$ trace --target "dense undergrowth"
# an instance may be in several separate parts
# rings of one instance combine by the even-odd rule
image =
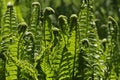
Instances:
[[[55,23],[53,22],[53,18],[56,14],[55,10],[50,7],[41,8],[41,4],[38,2],[32,2],[30,10],[28,14],[28,19],[24,20],[22,12],[19,6],[16,1],[14,5],[10,2],[8,2],[7,6],[0,6],[0,7],[4,9],[0,9],[0,19],[1,17],[0,26],[0,80],[119,80],[120,78],[120,36],[120,32],[118,22],[113,17],[109,16],[107,17],[106,22],[102,25],[105,30],[101,31],[96,25],[101,24],[97,19],[94,14],[94,1],[90,0],[81,0],[80,10],[78,14],[73,14],[69,17],[63,15],[59,15]],[[1,1],[0,4],[5,5],[6,1]],[[102,33],[103,35],[99,34]]]

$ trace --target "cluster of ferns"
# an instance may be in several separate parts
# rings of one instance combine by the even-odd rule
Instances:
[[[0,30],[0,80],[119,80],[120,78],[120,62],[119,64],[120,58],[120,37],[119,33],[120,33],[118,25],[116,21],[113,17],[109,16],[108,19],[108,24],[104,25],[107,27],[107,37],[102,40],[100,38],[99,40],[98,31],[96,27],[96,19],[94,15],[93,2],[92,0],[83,0],[79,14],[72,14],[69,18],[64,15],[60,15],[57,19],[57,26],[53,25],[51,19],[51,15],[55,15],[55,11],[50,7],[47,7],[43,10],[41,10],[39,2],[33,2],[32,4],[31,13],[30,22],[28,25],[25,21],[20,21],[15,10],[15,7],[11,4],[10,3],[7,5],[7,9],[4,15],[1,20],[2,20]]]

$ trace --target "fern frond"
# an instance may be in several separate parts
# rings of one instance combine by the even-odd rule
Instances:
[[[81,7],[82,9],[79,14],[79,25],[78,29],[79,47],[80,48],[79,51],[80,51],[79,54],[80,56],[78,57],[78,61],[81,60],[83,60],[78,63],[81,68],[81,69],[79,68],[77,68],[81,70],[80,71],[78,75],[79,75],[80,79],[99,79],[103,77],[103,74],[99,75],[99,73],[95,73],[98,71],[96,70],[100,70],[97,72],[104,73],[101,70],[103,69],[101,68],[105,66],[99,65],[101,62],[98,60],[101,59],[102,61],[101,56],[102,51],[97,33],[96,26],[95,28],[95,23],[93,13],[92,1],[86,0],[85,2],[84,0]],[[80,66],[83,65],[85,66]]]
[[[118,36],[119,36],[120,32],[119,34],[119,29],[117,21],[112,17],[110,15],[108,18],[108,38],[107,36],[108,43],[106,44],[107,48],[105,54],[106,52],[106,58],[107,56],[106,63],[107,69],[108,71],[106,73],[106,77],[104,78],[109,79],[119,79],[119,75],[120,75],[119,73],[120,69],[120,65],[118,61],[119,60],[120,60],[118,56],[120,55],[119,50],[120,52],[119,45],[120,45],[119,40],[120,40]]]
[[[28,75],[29,77],[29,78],[36,80],[39,80],[37,78],[37,74],[36,69],[27,62],[28,61],[23,60],[19,60],[15,58],[10,54],[9,57],[15,65],[21,69],[21,74],[22,72],[21,76],[22,75],[21,79],[20,77],[19,80],[28,79]],[[23,77],[25,74],[26,78]]]
[[[32,33],[35,37],[35,44],[34,42],[35,46],[35,52],[34,52],[37,56],[39,54],[40,50],[40,44],[41,46],[40,41],[42,39],[41,36],[41,32],[40,28],[41,30],[40,26],[41,28],[39,21],[40,23],[39,19],[40,15],[40,3],[38,2],[33,2],[32,4],[33,10],[32,8],[31,19],[30,27],[28,28],[31,33],[32,31]]]
[[[25,53],[23,54],[21,54],[21,58],[27,60],[29,63],[34,64],[35,60],[34,59],[34,55],[35,51],[34,53],[35,47],[34,43],[35,45],[35,43],[33,34],[29,32],[26,32],[23,37],[24,43],[23,44]]]
[[[53,64],[55,64],[55,66],[58,66],[54,68],[57,68],[54,70],[56,75],[56,79],[61,80],[62,79],[66,79],[67,80],[71,79],[72,67],[73,56],[72,55],[69,51],[68,53],[67,45],[68,47],[68,35],[69,37],[68,32],[68,28],[67,17],[63,15],[61,15],[58,17],[59,23],[60,31],[59,31],[61,35],[58,36],[58,40],[59,40],[58,46],[56,46],[57,49],[57,47],[61,50],[54,51],[58,53],[53,55],[56,55],[54,58]]]
[[[1,80],[5,80],[6,76],[5,75],[5,69],[6,71],[5,67],[6,61],[6,56],[5,55],[0,53],[0,78]]]
[[[32,68],[34,65],[34,61],[35,63],[34,56],[34,47],[35,49],[34,44],[34,38],[32,33],[26,31],[28,26],[25,22],[23,22],[19,24],[18,27],[19,38],[18,45],[18,60],[26,60],[27,62],[27,63],[31,64]],[[18,69],[18,78],[20,79],[24,79],[20,76],[24,73],[22,73],[22,70],[19,66]],[[29,77],[27,76],[26,76],[27,78]]]
[[[43,19],[42,32],[42,36],[41,43],[42,41],[41,46],[42,44],[41,48],[42,46],[42,51],[41,52],[43,53],[42,58],[43,56],[42,60],[41,65],[40,63],[41,68],[46,75],[46,79],[48,80],[51,79],[52,74],[53,76],[53,71],[51,69],[51,65],[50,64],[51,58],[50,57],[53,44],[53,38],[54,40],[52,28],[53,26],[51,23],[51,21],[49,17],[50,15],[54,14],[54,10],[50,7],[46,7],[43,12],[43,17],[42,15]]]
[[[3,26],[1,30],[2,38],[2,46],[1,44],[2,48],[3,55],[4,53],[7,57],[6,62],[6,80],[13,79],[17,79],[17,68],[13,62],[12,62],[8,56],[8,54],[14,55],[12,56],[15,58],[17,58],[17,45],[16,47],[17,43],[17,37],[16,39],[17,33],[17,20],[16,16],[14,12],[13,5],[10,3],[8,3],[7,8],[7,10],[3,19],[4,26]],[[13,47],[12,44],[13,44],[16,43]],[[15,68],[12,68],[13,67]]]
[[[43,28],[44,33],[43,31],[44,36],[44,40],[45,44],[44,42],[45,46],[45,47],[50,46],[51,46],[51,41],[53,40],[52,27],[51,22],[49,18],[49,14],[50,15],[55,13],[53,9],[50,7],[46,7],[44,10],[44,30]]]
[[[72,69],[73,67],[72,73],[71,75],[73,76],[70,78],[74,80],[75,78],[76,73],[77,71],[76,66],[78,63],[77,64],[76,59],[78,55],[78,48],[79,50],[78,45],[78,38],[79,40],[77,33],[78,35],[78,29],[77,31],[78,27],[78,18],[76,14],[72,14],[70,18],[70,26],[69,35],[70,33],[69,38],[69,44],[68,49],[71,54],[72,54],[74,59],[71,61],[73,61],[72,65],[73,63]]]

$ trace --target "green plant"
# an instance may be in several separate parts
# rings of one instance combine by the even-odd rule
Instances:
[[[80,0],[81,2],[80,6],[80,10],[78,14],[73,14],[69,17],[65,15],[61,14],[56,18],[54,17],[56,14],[53,8],[47,7],[43,9],[42,4],[38,2],[33,2],[31,6],[32,0],[27,4],[23,3],[19,0],[11,1],[16,3],[13,5],[9,2],[6,9],[6,3],[9,1],[1,1],[0,6],[5,8],[0,10],[0,38],[0,79],[3,80],[15,80],[13,79],[20,80],[111,80],[111,79],[115,80],[119,80],[120,70],[120,62],[119,64],[120,56],[120,38],[119,40],[120,32],[119,25],[117,21],[111,15],[106,19],[104,23],[100,23],[96,18],[94,14],[94,0]],[[101,27],[104,29],[107,29],[102,33],[106,35],[100,35],[101,31],[101,28],[98,28],[99,23]],[[24,4],[25,10],[21,9],[20,3]],[[25,16],[26,14],[20,12],[27,10],[29,15]],[[65,2],[61,0],[65,7],[67,1]],[[74,4],[73,0],[70,4]],[[23,2],[29,2],[27,0]],[[53,1],[51,4],[55,3]],[[27,5],[31,8],[25,6]],[[3,17],[3,12],[5,13]]]

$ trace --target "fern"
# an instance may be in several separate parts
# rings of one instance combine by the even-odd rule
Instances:
[[[18,44],[18,60],[25,60],[27,63],[32,64],[31,66],[34,67],[34,63],[33,65],[34,62],[35,61],[33,55],[34,57],[34,39],[33,35],[29,32],[26,32],[27,28],[28,27],[26,23],[22,22],[24,23],[20,23],[18,26],[19,39]],[[24,72],[24,71],[22,71],[21,67],[18,66],[18,79],[20,79],[20,80],[25,78],[20,76],[22,76]],[[28,76],[28,73],[25,72],[26,74],[23,75],[27,75],[25,77],[28,78],[28,77],[31,78],[31,76]]]
[[[46,7],[44,11],[44,25],[43,23],[44,27],[43,31],[45,32],[43,32],[44,36],[44,41],[45,43],[44,42],[45,46],[46,48],[48,45],[52,46],[49,44],[52,40],[52,36],[53,38],[52,33],[52,27],[50,19],[48,18],[49,16],[50,15],[55,13],[53,9],[49,7]]]
[[[16,38],[17,34],[16,30],[17,32],[17,21],[14,11],[13,6],[10,2],[9,4],[8,2],[7,9],[4,19],[3,17],[4,21],[3,19],[5,25],[3,26],[1,31],[2,37],[2,53],[7,56],[6,63],[6,78],[7,80],[12,79],[17,79],[17,70],[16,72],[17,68],[14,64],[10,59],[8,55],[11,54],[12,54],[14,58],[17,58],[17,46],[13,44],[15,43],[16,45],[17,43],[17,39]]]
[[[35,69],[33,69],[35,68],[31,66],[27,61],[15,59],[12,55],[9,55],[9,57],[15,65],[21,69],[21,71],[22,75],[21,73],[22,76],[18,78],[19,80],[28,79],[28,75],[30,79],[30,80],[34,80],[32,79],[37,80],[39,80],[37,78],[37,74]]]
[[[15,6],[12,5],[10,1],[6,7],[7,0],[0,0],[0,7],[3,7],[0,11],[0,20],[1,18],[0,25],[0,79],[3,80],[15,80],[13,79],[20,80],[120,80],[120,66],[119,62],[120,58],[119,59],[120,53],[120,38],[119,40],[120,32],[119,25],[117,21],[113,17],[109,16],[107,21],[106,19],[107,24],[102,24],[104,22],[97,23],[97,29],[96,26],[96,18],[94,14],[94,0],[80,0],[80,11],[77,17],[77,14],[73,14],[69,17],[64,16],[65,15],[60,14],[57,21],[54,15],[55,11],[50,7],[46,7],[43,11],[42,4],[38,2],[33,2],[31,6],[31,2],[34,0],[29,1],[29,0],[22,1],[24,0],[11,0]],[[73,0],[70,5],[62,4],[65,6],[62,8],[69,6],[73,8],[79,6],[71,6],[71,4],[77,3]],[[102,28],[106,28],[105,33],[98,28],[101,24]],[[62,3],[66,3],[67,1],[62,0]],[[102,31],[104,35],[98,34]],[[104,13],[104,10],[101,9],[101,13]],[[58,4],[57,2],[56,6],[57,8]],[[70,14],[66,13],[67,16]],[[53,5],[53,3],[55,2],[51,1]],[[3,12],[5,12],[4,17]],[[30,11],[27,13],[25,12]]]
[[[6,62],[5,64],[6,60],[6,59],[5,55],[0,53],[0,79],[5,80],[6,76],[5,78],[5,66]]]
[[[33,42],[31,47],[34,47],[30,49],[32,50],[27,49],[25,49],[30,51],[26,53],[29,53],[27,54],[31,53],[32,54],[30,58],[32,58],[34,62],[33,61],[34,66],[37,70],[38,72],[38,76],[37,76],[39,80],[45,79],[46,76],[41,67],[41,62],[40,64],[41,60],[41,56],[43,56],[43,52],[44,52],[43,48],[42,44],[43,45],[42,41],[43,43],[43,31],[42,33],[43,28],[41,23],[39,22],[41,21],[39,21],[42,16],[40,16],[40,3],[38,2],[33,2],[32,5],[33,9],[32,10],[31,21],[29,29],[29,31],[33,33],[32,38],[33,36],[34,40],[32,40]],[[31,40],[26,40],[28,43],[29,44],[30,44],[32,43],[27,41],[29,41]],[[26,35],[26,39],[28,38],[28,35]],[[30,46],[31,45],[27,46],[30,47]],[[38,56],[40,57],[37,57]]]
[[[62,35],[60,33],[60,29],[54,28],[53,32],[54,34],[54,46],[51,53],[51,65],[54,76],[53,74],[52,77],[54,79],[58,79],[59,73],[58,73],[61,61],[61,56],[62,58],[61,54],[63,50],[63,48],[65,45],[64,46],[64,41]]]
[[[26,32],[23,37],[24,42],[23,43],[25,53],[23,54],[21,54],[21,58],[26,60],[30,63],[33,64],[35,62],[34,57],[35,44],[34,46],[35,43],[34,38],[32,33],[28,32]]]
[[[68,45],[69,43],[68,51],[72,54],[74,59],[73,60],[73,64],[72,68],[73,66],[72,75],[71,73],[72,77],[70,77],[74,80],[75,79],[76,71],[76,67],[77,63],[76,62],[76,58],[78,55],[78,43],[77,45],[78,41],[78,35],[77,37],[78,31],[78,29],[77,31],[78,27],[78,18],[76,14],[72,14],[70,18],[70,24],[69,37],[69,41]]]
[[[107,36],[108,43],[106,43],[107,48],[106,51],[106,55],[107,59],[106,60],[107,72],[108,72],[110,73],[105,73],[106,76],[105,79],[119,79],[119,62],[117,62],[119,59],[118,55],[119,57],[119,36],[118,38],[119,34],[119,28],[117,22],[114,20],[115,19],[110,16],[109,17],[108,24],[108,38]]]
[[[98,35],[95,34],[97,34],[96,29],[94,23],[92,11],[92,6],[91,2],[93,1],[89,2],[89,0],[85,1],[83,1],[83,3],[81,7],[83,8],[79,14],[79,21],[80,19],[79,25],[80,25],[78,29],[78,33],[80,33],[77,35],[81,34],[80,35],[79,37],[78,35],[79,43],[78,41],[80,50],[79,57],[80,58],[78,58],[79,63],[78,63],[80,68],[79,68],[80,70],[79,75],[81,75],[81,77],[79,78],[84,79],[98,79],[102,78],[102,75],[97,75],[100,73],[94,73],[97,72],[96,70],[99,70],[99,72],[103,73],[101,71],[101,65],[97,65],[100,63],[97,58],[98,58],[102,57],[100,56],[102,51],[101,52],[101,48],[99,42],[96,41],[99,41]],[[83,60],[81,61],[80,62],[79,60]],[[95,47],[94,48],[94,49],[91,48]]]
[[[40,41],[41,37],[40,36],[40,31],[39,33],[40,29],[39,23],[39,19],[40,15],[39,17],[40,12],[39,14],[40,10],[40,4],[37,2],[33,2],[32,4],[33,8],[32,12],[31,15],[32,13],[31,18],[31,22],[30,26],[29,31],[32,32],[35,37],[35,54],[38,54],[40,51]],[[33,56],[34,56],[34,55],[33,54]]]
[[[43,12],[43,17],[42,15],[43,19],[42,34],[43,35],[42,38],[42,44],[41,42],[42,47],[42,51],[41,52],[43,53],[42,58],[43,56],[42,61],[40,65],[42,69],[45,73],[46,75],[46,79],[52,79],[50,78],[53,74],[51,70],[50,59],[51,51],[53,39],[53,35],[52,28],[53,26],[52,25],[49,17],[50,15],[55,13],[53,9],[50,7],[46,7]]]
[[[72,62],[70,62],[74,59],[73,58],[70,52],[69,53],[67,48],[68,44],[68,28],[67,21],[67,17],[63,15],[60,15],[58,19],[59,19],[59,24],[61,32],[61,36],[62,40],[61,38],[62,41],[60,41],[61,48],[63,45],[62,52],[58,54],[62,56],[60,58],[56,58],[61,62],[59,62],[59,66],[57,71],[59,72],[57,73],[58,75],[56,79],[61,79],[59,80],[64,79],[68,80],[71,79],[72,66]]]
[[[89,70],[89,67],[87,67],[88,63],[89,65],[88,60],[86,60],[88,56],[87,55],[88,51],[89,43],[87,36],[87,31],[89,30],[88,21],[88,12],[87,5],[83,0],[82,6],[80,7],[84,8],[80,11],[79,16],[79,25],[77,29],[79,29],[77,31],[78,45],[78,51],[77,55],[78,53],[76,60],[75,64],[76,63],[79,64],[75,66],[76,70],[74,73],[74,76],[76,76],[72,78],[77,79],[81,79],[85,80],[86,79],[90,79],[87,77],[91,76],[85,73]]]

